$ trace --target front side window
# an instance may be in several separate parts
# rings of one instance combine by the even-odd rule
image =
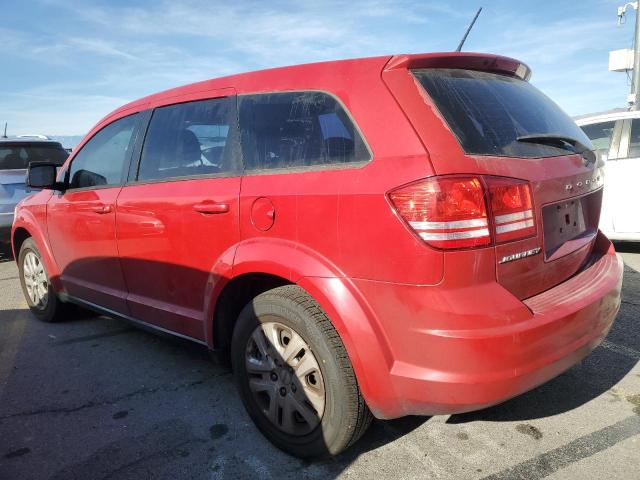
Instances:
[[[308,167],[366,161],[370,159],[370,154],[359,132],[341,105],[330,95],[320,92],[283,92],[281,93],[246,95],[240,98],[239,111],[242,151],[246,170],[254,170]]]
[[[581,128],[589,138],[597,151],[601,153],[608,154],[610,149],[613,131],[615,126],[615,121],[608,121],[606,122],[598,123],[587,125],[583,125]]]
[[[197,101],[157,108],[154,112],[149,125],[142,152],[138,175],[139,182],[235,172],[242,170],[234,139],[236,129],[235,101],[234,97],[220,98]]]
[[[568,150],[572,152],[581,149],[581,145],[591,150],[592,146],[588,138],[569,116],[564,113],[555,103],[528,82],[518,78],[495,73],[458,69],[421,69],[411,71],[419,83],[433,100],[463,149],[468,154],[531,158],[566,155]],[[575,149],[568,146],[577,141],[579,145]],[[570,143],[563,140],[570,139]]]
[[[69,174],[70,188],[82,188],[117,185],[122,184],[124,172],[127,166],[132,146],[132,139],[137,119],[137,113],[115,121],[102,129],[89,140],[76,155],[71,164]]]

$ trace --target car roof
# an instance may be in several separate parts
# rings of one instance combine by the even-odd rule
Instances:
[[[203,91],[233,89],[237,95],[274,91],[270,86],[281,82],[273,79],[280,77],[296,78],[290,83],[298,83],[299,87],[312,91],[314,83],[322,87],[325,77],[334,77],[339,74],[344,74],[345,78],[349,78],[356,72],[401,68],[465,68],[500,72],[514,74],[528,80],[531,70],[526,64],[512,58],[491,54],[467,52],[436,52],[430,53],[390,55],[319,62],[272,68],[254,71],[202,81],[181,86],[147,96],[126,104],[107,115],[99,123],[126,112],[132,112],[167,104],[188,101],[190,96]]]
[[[57,141],[49,139],[45,139],[33,137],[9,137],[5,138],[0,136],[0,144],[27,145],[31,144],[34,145],[40,145],[45,144],[54,145],[58,145],[62,147],[61,143]]]
[[[494,54],[467,52],[436,52],[431,53],[391,55],[310,63],[260,70],[207,80],[181,86],[147,96],[126,104],[109,113],[99,121],[75,148],[75,152],[79,151],[94,134],[106,125],[117,119],[149,109],[206,98],[300,90],[330,91],[340,97],[340,93],[348,92],[348,86],[353,85],[372,73],[380,78],[382,71],[408,69],[433,68],[454,68],[487,71],[515,76],[528,81],[532,70],[525,64],[515,59]]]
[[[575,122],[579,125],[588,125],[590,124],[629,118],[640,118],[640,110],[629,110],[625,108],[617,108],[606,111],[588,114],[586,114],[574,117]]]

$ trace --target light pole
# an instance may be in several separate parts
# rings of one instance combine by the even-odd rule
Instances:
[[[618,7],[618,25],[624,23],[626,11],[629,7],[636,9],[635,35],[634,40],[633,71],[632,78],[631,91],[629,97],[629,106],[630,110],[640,110],[640,15],[638,11],[639,1],[635,2],[627,2],[624,6]]]

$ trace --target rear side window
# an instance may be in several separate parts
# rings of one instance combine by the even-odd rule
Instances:
[[[132,139],[137,120],[137,113],[117,120],[105,127],[93,136],[82,148],[74,158],[71,164],[69,176],[71,188],[83,188],[101,186],[120,185],[123,179],[124,171],[127,166],[132,146]]]
[[[148,128],[142,152],[138,176],[138,181],[148,181],[217,174],[241,171],[239,153],[234,149],[236,133],[235,97],[227,97],[173,105],[157,108],[154,112]]]
[[[30,162],[51,162],[61,166],[69,155],[59,143],[38,143],[34,144],[22,143],[0,143],[0,170],[17,169],[26,169]]]
[[[609,152],[611,144],[612,136],[615,125],[615,121],[610,121],[588,125],[581,126],[582,129],[589,138],[597,151],[606,154]]]
[[[424,69],[412,71],[415,77],[432,99],[467,154],[505,156],[526,158],[565,155],[567,150],[560,141],[556,145],[522,141],[523,137],[557,136],[576,140],[586,146],[591,147],[589,139],[570,117],[545,95],[526,81],[514,77],[486,72],[457,69]]]
[[[242,150],[246,170],[280,169],[342,164],[366,161],[370,159],[370,154],[359,132],[342,106],[330,95],[320,92],[284,92],[278,93],[240,96],[239,111]]]

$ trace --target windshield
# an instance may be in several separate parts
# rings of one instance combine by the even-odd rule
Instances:
[[[536,142],[521,140],[527,136],[556,136],[574,139],[589,148],[593,148],[587,136],[554,102],[526,81],[513,77],[486,72],[456,69],[420,69],[411,72],[433,100],[467,154],[488,155],[531,158],[564,155],[568,153],[561,143],[544,141]]]
[[[26,143],[2,143],[0,146],[0,170],[21,169],[26,169],[30,162],[52,162],[61,167],[69,154],[57,143],[53,143],[49,144],[45,143],[32,144]]]

